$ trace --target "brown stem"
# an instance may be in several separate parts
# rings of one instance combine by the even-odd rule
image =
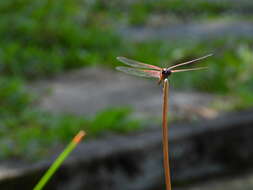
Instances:
[[[163,162],[165,175],[166,189],[167,190],[171,190],[170,170],[169,163],[169,155],[168,138],[167,116],[168,112],[168,79],[165,79],[163,85],[163,104],[162,121],[162,126],[163,142],[162,140],[163,146]]]

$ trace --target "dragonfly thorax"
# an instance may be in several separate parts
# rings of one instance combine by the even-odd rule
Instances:
[[[163,68],[165,69],[162,70],[162,74],[164,78],[167,78],[170,74],[171,76],[171,72],[172,73],[170,69]]]

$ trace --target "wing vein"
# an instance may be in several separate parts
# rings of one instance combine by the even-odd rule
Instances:
[[[145,77],[156,78],[160,78],[160,71],[153,70],[137,69],[128,67],[120,66],[118,67],[116,67],[116,69],[125,73],[137,76]]]
[[[147,64],[137,61],[123,57],[117,57],[117,61],[118,60],[123,63],[130,66],[138,68],[148,69],[159,70],[160,72],[161,68],[160,67],[153,65]]]

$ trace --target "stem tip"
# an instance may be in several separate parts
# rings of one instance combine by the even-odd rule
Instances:
[[[73,138],[73,142],[78,143],[79,143],[86,134],[82,129],[80,132],[79,130],[79,133]]]

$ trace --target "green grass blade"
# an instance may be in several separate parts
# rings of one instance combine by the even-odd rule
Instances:
[[[40,180],[36,185],[33,190],[39,190],[43,189],[43,188],[50,179],[52,176],[60,166],[63,162],[73,150],[82,139],[85,135],[85,133],[84,131],[80,131],[73,139],[63,151],[57,158],[51,166],[46,172]]]

